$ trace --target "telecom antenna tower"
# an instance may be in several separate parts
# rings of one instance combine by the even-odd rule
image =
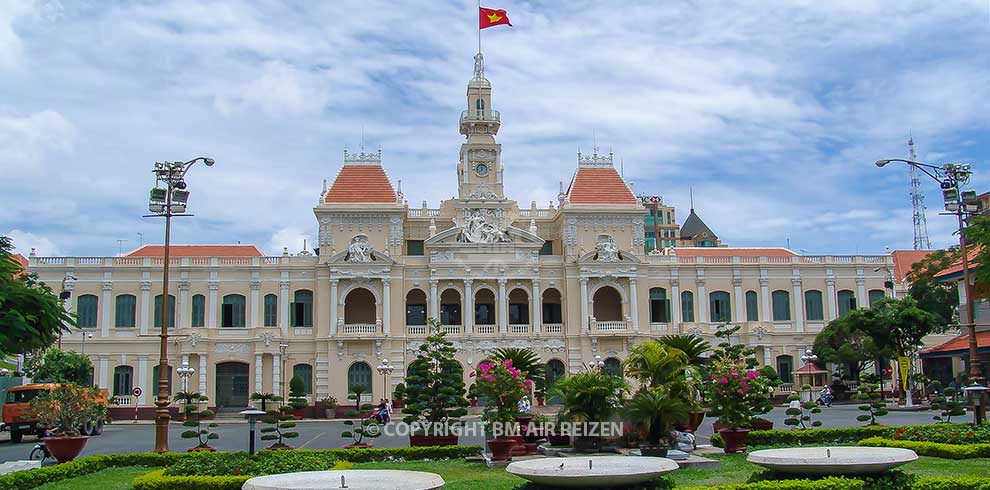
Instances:
[[[920,181],[917,168],[910,164],[910,192],[913,210],[914,240],[914,250],[930,250],[931,248],[927,228],[924,200],[924,194],[920,185]],[[909,137],[908,146],[911,161],[916,161],[916,154],[914,148],[913,137]]]

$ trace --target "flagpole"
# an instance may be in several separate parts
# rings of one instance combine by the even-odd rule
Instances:
[[[480,54],[482,50],[481,43],[481,31],[480,22],[479,20],[478,27],[478,53]],[[480,16],[480,11],[481,7],[480,2],[482,0],[478,0],[478,6],[479,18]]]

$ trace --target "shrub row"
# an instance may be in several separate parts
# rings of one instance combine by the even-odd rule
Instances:
[[[892,439],[954,444],[971,444],[990,443],[990,425],[983,424],[979,425],[950,423],[938,423],[926,425],[901,427],[897,429],[891,437]]]
[[[954,477],[950,478],[940,477],[932,477],[928,478],[920,478],[911,486],[912,490],[990,490],[990,478],[972,477]]]
[[[171,465],[188,455],[182,453],[131,453],[129,454],[101,455],[92,456],[65,463],[38,469],[16,472],[0,476],[0,490],[21,490],[34,488],[50,482],[54,482],[86,475],[100,471],[107,468],[126,466],[151,466],[155,467]]]
[[[899,428],[895,427],[870,426],[866,427],[816,429],[784,430],[756,430],[749,432],[747,439],[747,445],[754,446],[779,445],[834,444],[842,444],[855,443],[867,438],[876,437],[889,437]],[[717,433],[712,436],[711,441],[715,447],[723,447],[723,441]]]
[[[780,480],[713,486],[705,486],[687,487],[679,490],[863,490],[864,484],[863,480],[837,477],[831,477],[818,480],[799,479],[791,480]]]
[[[132,482],[133,490],[241,490],[242,486],[251,476],[242,475],[238,476],[165,476],[165,470],[157,470],[136,478]]]
[[[896,440],[879,437],[874,437],[859,441],[859,445],[863,446],[884,447],[890,447],[910,449],[920,455],[948,459],[962,459],[985,458],[990,457],[990,444],[950,444],[930,442],[900,440]]]

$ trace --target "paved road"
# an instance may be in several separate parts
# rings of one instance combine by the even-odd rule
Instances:
[[[103,435],[91,438],[83,454],[119,453],[152,451],[154,447],[154,426],[146,423],[138,424],[120,422],[107,426]],[[299,437],[288,442],[294,446],[314,449],[337,448],[349,443],[350,439],[341,438],[339,433],[348,429],[341,421],[302,421],[295,430],[300,433]],[[217,429],[221,438],[210,443],[222,450],[247,450],[248,426],[244,422],[221,424]],[[824,427],[846,427],[862,425],[854,419],[859,413],[855,406],[845,405],[825,409],[821,415]],[[37,439],[27,436],[21,444],[12,444],[7,433],[0,437],[0,462],[9,460],[26,459]],[[892,412],[881,420],[886,425],[903,425],[931,423],[931,412]],[[193,441],[179,437],[186,428],[174,422],[170,429],[170,449],[177,451],[183,450],[194,445]],[[387,435],[375,440],[374,445],[378,447],[399,447],[408,445],[407,436]],[[708,444],[712,432],[711,419],[706,419],[698,433],[700,444]],[[775,422],[775,428],[783,428],[784,408],[777,408],[766,417]],[[461,436],[461,444],[482,445],[482,435]],[[260,440],[257,447],[263,447]]]

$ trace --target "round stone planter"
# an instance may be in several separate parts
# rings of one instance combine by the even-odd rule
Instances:
[[[545,458],[514,462],[507,466],[506,471],[537,484],[557,488],[601,488],[624,487],[646,482],[678,468],[677,463],[667,458],[612,456],[575,457],[562,458]]]
[[[810,447],[771,449],[754,451],[747,458],[748,462],[782,473],[802,475],[860,475],[881,473],[896,467],[916,460],[918,456],[914,451],[900,448],[864,447],[840,447]]]
[[[442,489],[446,483],[439,475],[425,472],[390,470],[340,470],[336,471],[320,471],[292,473],[255,477],[246,481],[242,487],[243,490],[311,490],[345,488],[352,490],[431,490]]]
[[[68,462],[74,459],[81,453],[85,446],[88,439],[86,435],[76,437],[48,437],[43,439],[46,447],[50,454],[60,463]]]

